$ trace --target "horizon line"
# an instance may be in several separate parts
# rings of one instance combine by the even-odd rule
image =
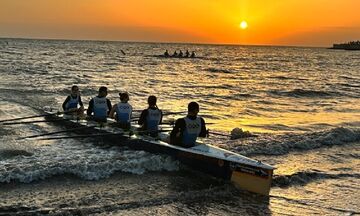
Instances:
[[[82,39],[60,38],[50,38],[32,37],[34,38],[28,37],[4,37],[0,36],[0,39],[9,39],[30,40],[43,40],[64,41],[84,41],[105,42],[112,42],[133,43],[148,43],[169,44],[182,44],[199,45],[203,45],[224,46],[251,46],[266,47],[264,46],[273,47],[288,47],[309,48],[330,48],[330,46],[328,47],[322,46],[300,45],[289,45],[267,44],[247,44],[225,43],[212,43],[190,42],[171,42],[161,41],[163,42],[155,41],[140,41],[122,40],[118,40],[96,39]]]

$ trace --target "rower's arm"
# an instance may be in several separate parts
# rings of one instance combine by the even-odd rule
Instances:
[[[69,100],[70,100],[70,96],[68,96],[65,100],[62,105],[63,110],[65,111],[66,109],[66,105]]]
[[[79,103],[80,107],[83,107],[83,103],[81,99],[81,96],[79,96]]]
[[[145,121],[147,114],[147,109],[145,110],[143,110],[138,121],[139,126],[140,125],[142,125],[146,122]]]
[[[110,115],[110,111],[112,110],[112,105],[110,100],[108,99],[106,99],[108,108],[108,110],[107,114]]]
[[[111,118],[114,118],[114,114],[116,109],[116,105],[114,105],[111,110],[109,114],[110,119]]]
[[[173,129],[170,134],[170,143],[173,144],[181,144],[182,134],[185,129],[185,121],[182,117],[181,119],[178,119],[175,123],[175,125]]]
[[[162,123],[163,115],[162,111],[160,109],[160,119],[159,124],[161,124]]]
[[[206,137],[207,136],[207,132],[204,119],[202,117],[201,120],[201,131],[199,135],[199,137]]]
[[[89,102],[89,105],[87,111],[87,115],[90,116],[92,115],[94,105],[94,101],[92,98]]]

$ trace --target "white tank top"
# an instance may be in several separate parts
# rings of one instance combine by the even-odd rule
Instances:
[[[66,107],[66,110],[74,108],[78,108],[79,100],[79,96],[78,96],[75,98],[73,98],[70,94],[69,98],[70,96],[70,99],[67,103],[65,107]]]
[[[93,111],[94,113],[94,117],[99,118],[105,118],[107,117],[107,113],[108,109],[106,97],[101,98],[97,97],[94,97],[93,99],[94,103],[94,107]]]
[[[191,145],[195,144],[197,138],[201,131],[201,119],[202,118],[198,117],[194,120],[189,119],[191,118],[186,117],[184,118],[186,126],[183,135],[183,144],[186,145]]]
[[[128,103],[123,103],[121,102],[117,104],[116,111],[117,117],[117,121],[121,123],[129,123],[131,119],[132,110],[132,106]]]
[[[161,116],[161,111],[158,109],[148,109],[148,113],[146,121],[147,121],[147,130],[158,130],[158,126],[160,122]]]

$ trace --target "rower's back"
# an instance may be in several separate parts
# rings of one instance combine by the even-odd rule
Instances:
[[[146,109],[142,111],[138,124],[141,125],[141,133],[151,135],[149,136],[155,137],[158,135],[159,129],[159,124],[161,124],[162,118],[163,117],[162,112],[156,105],[157,101],[157,97],[152,95],[148,97],[148,103],[149,107]]]
[[[197,138],[198,137],[206,137],[207,132],[204,119],[198,116],[197,115],[199,111],[199,107],[198,103],[194,102],[190,102],[188,106],[188,114],[186,117],[178,119],[175,123],[175,125],[173,129],[170,134],[170,140],[171,144],[178,145],[183,147],[188,148],[195,146]]]
[[[107,97],[106,99],[107,93],[107,87],[103,87],[105,86],[99,88],[99,95],[93,98],[89,101],[89,106],[87,112],[88,117],[93,120],[100,122],[106,122],[108,114],[111,109],[111,103],[109,99]]]
[[[114,105],[110,113],[110,117],[113,118],[115,118],[119,127],[127,130],[130,129],[131,125],[132,107],[128,102],[129,100],[129,96],[127,92],[121,92],[123,93],[119,93],[120,98],[120,102],[118,104]],[[117,113],[116,114],[116,115],[113,114]]]

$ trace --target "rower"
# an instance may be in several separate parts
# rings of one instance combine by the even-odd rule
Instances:
[[[89,105],[87,112],[87,114],[89,118],[99,122],[106,122],[108,114],[111,109],[112,106],[110,101],[107,97],[106,99],[108,88],[103,86],[99,88],[98,96],[95,97],[90,100]]]
[[[157,137],[159,128],[158,127],[160,123],[161,125],[163,114],[162,116],[162,111],[156,106],[157,100],[156,96],[153,96],[153,95],[148,97],[148,105],[149,105],[147,109],[143,110],[138,121],[138,124],[141,125],[141,130],[153,137]]]
[[[170,56],[168,52],[168,51],[167,49],[164,53],[164,57],[169,57]]]
[[[187,148],[195,146],[196,141],[197,137],[206,137],[207,133],[205,122],[203,118],[197,116],[197,115],[199,111],[199,104],[195,102],[192,102],[188,104],[188,114],[185,118],[181,118],[176,121],[173,129],[170,134],[170,143],[174,145],[178,145]]]
[[[190,56],[190,54],[188,50],[186,50],[185,56],[186,58]]]
[[[79,87],[75,85],[73,85],[71,89],[71,93],[65,100],[62,105],[63,110],[66,112],[68,112],[74,114],[82,115],[84,111],[84,109],[80,94]]]
[[[123,93],[119,93],[120,98],[120,102],[119,103],[114,105],[111,110],[109,115],[111,118],[115,118],[117,122],[119,127],[125,129],[130,129],[131,124],[130,124],[132,113],[132,106],[128,103],[129,99],[129,96],[127,92],[121,92]],[[116,116],[115,114],[116,112]]]
[[[195,58],[196,56],[195,52],[193,50],[190,57],[191,58]]]

